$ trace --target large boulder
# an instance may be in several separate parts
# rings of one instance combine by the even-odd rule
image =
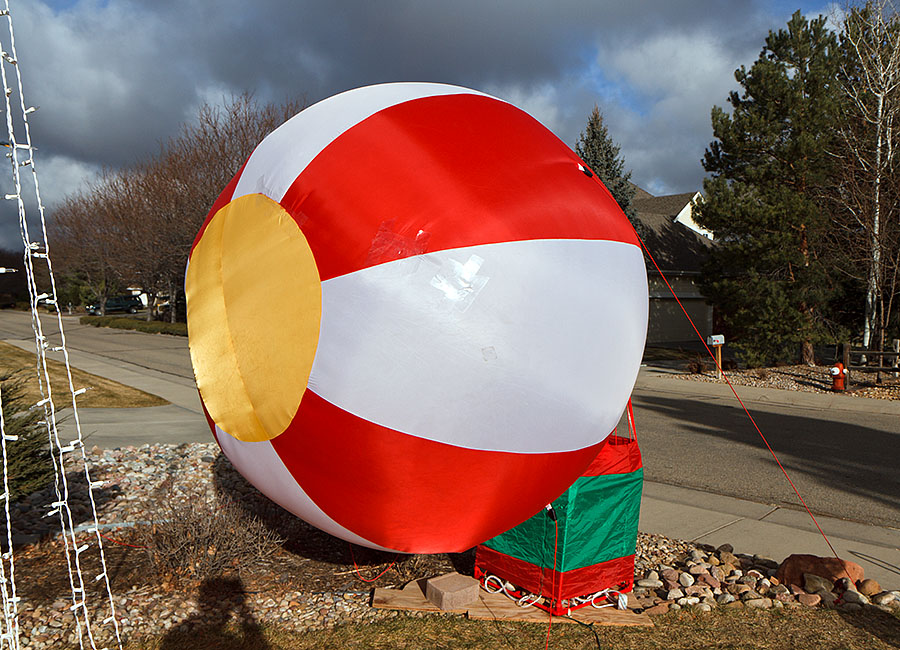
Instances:
[[[790,585],[804,586],[804,574],[810,574],[822,577],[834,583],[841,578],[849,578],[853,585],[864,579],[864,571],[862,567],[854,562],[832,557],[822,557],[804,554],[794,554],[785,559],[779,568],[776,575],[781,584]]]

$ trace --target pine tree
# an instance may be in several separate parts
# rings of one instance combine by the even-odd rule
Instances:
[[[17,439],[7,441],[7,463],[9,474],[9,492],[11,501],[16,501],[49,484],[53,480],[54,472],[46,429],[42,424],[42,414],[39,409],[31,408],[25,396],[24,380],[20,375],[4,370],[0,370],[0,395],[4,424],[4,433]]]
[[[586,129],[580,134],[574,150],[607,188],[635,228],[639,227],[632,201],[636,188],[630,183],[631,171],[624,172],[624,161],[620,156],[620,147],[610,137],[598,107],[595,105],[588,120]]]
[[[734,74],[743,91],[730,93],[731,114],[717,106],[712,109],[713,140],[702,162],[711,176],[704,181],[705,199],[696,210],[696,220],[715,234],[717,244],[703,273],[702,290],[719,311],[731,336],[749,364],[794,359],[799,346],[803,363],[814,363],[813,344],[824,340],[827,333],[820,309],[833,290],[826,265],[819,255],[829,224],[820,200],[829,183],[832,161],[828,151],[838,105],[837,69],[839,64],[836,36],[827,29],[824,16],[808,22],[798,10],[784,29],[769,33],[759,58],[748,71],[743,66]]]

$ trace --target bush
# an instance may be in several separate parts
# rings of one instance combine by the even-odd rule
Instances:
[[[84,316],[79,319],[80,324],[98,327],[107,327],[119,329],[134,330],[149,333],[159,333],[180,336],[187,336],[187,323],[173,323],[158,321],[149,321],[119,316]]]
[[[0,391],[5,433],[10,436],[18,436],[17,440],[7,441],[8,484],[11,501],[15,501],[44,487],[54,479],[54,468],[49,449],[49,442],[41,411],[26,402],[24,395],[24,380],[16,373],[1,371],[0,376]]]
[[[698,354],[686,363],[686,370],[691,374],[703,374],[707,369],[707,361],[702,355]]]
[[[145,546],[151,563],[159,575],[204,580],[232,573],[239,573],[244,569],[271,559],[283,541],[280,537],[230,499],[221,495],[217,497],[196,495],[182,503],[173,503],[164,497],[156,509],[153,524],[139,528],[135,534],[141,545]]]

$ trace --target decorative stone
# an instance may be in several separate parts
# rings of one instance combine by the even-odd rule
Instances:
[[[768,609],[772,608],[773,604],[772,600],[768,598],[760,598],[756,599],[747,600],[743,601],[745,606],[749,608],[760,609]]]
[[[789,585],[794,584],[802,586],[804,573],[819,576],[831,582],[833,587],[833,582],[842,577],[849,577],[853,584],[864,579],[864,572],[861,566],[853,562],[831,557],[822,557],[804,554],[796,554],[788,557],[779,568],[776,575],[781,583]]]
[[[686,587],[694,584],[695,578],[691,574],[687,573],[680,573],[678,580],[681,585]]]
[[[651,589],[661,588],[664,586],[662,581],[655,579],[649,579],[645,578],[637,581],[636,585],[639,587]]]
[[[872,598],[872,602],[877,605],[889,605],[895,598],[894,593],[887,591],[874,595]]]
[[[855,586],[851,583],[849,579],[845,577],[846,578],[840,578],[835,582],[834,591],[838,593],[842,593],[850,588],[855,590]]]
[[[761,566],[767,569],[778,569],[779,565],[774,559],[763,556],[757,555],[753,555],[753,561],[757,566]]]
[[[869,599],[864,595],[852,589],[849,589],[843,593],[842,598],[845,603],[853,603],[861,605],[869,604]]]
[[[728,586],[728,592],[734,594],[735,596],[739,596],[742,594],[752,590],[751,586],[740,584],[736,584]]]
[[[680,589],[673,589],[668,591],[666,598],[666,600],[670,601],[674,601],[685,596],[684,592]]]
[[[740,599],[745,602],[752,600],[758,600],[764,598],[760,594],[752,590],[748,590],[740,595]]]
[[[662,602],[658,604],[648,608],[643,611],[643,613],[649,616],[655,616],[667,613],[669,611],[671,603],[667,602]]]
[[[829,591],[820,591],[816,592],[821,598],[823,605],[830,608],[834,606],[837,599],[837,596],[833,593]]]
[[[729,564],[735,567],[740,567],[740,562],[738,558],[734,556],[732,552],[728,551],[719,551],[718,556],[720,560],[723,564]]]
[[[750,586],[751,588],[755,588],[757,584],[757,578],[752,576],[747,575],[739,578],[738,583]]]
[[[832,592],[834,588],[834,584],[829,580],[814,574],[807,574],[809,573],[803,575],[803,586],[806,591],[810,593],[817,593],[821,591]]]
[[[873,579],[864,579],[859,583],[858,590],[860,593],[868,597],[874,596],[882,591],[881,587],[878,582]]]
[[[683,597],[677,601],[677,604],[683,607],[685,606],[689,606],[698,604],[701,600],[697,597]]]
[[[733,553],[734,549],[732,545],[725,543],[716,548],[716,552],[720,553],[720,559],[722,553]]]
[[[786,595],[790,597],[791,596],[791,592],[786,586],[778,584],[780,585],[775,585],[770,588],[770,594],[782,594]]]
[[[860,604],[852,602],[846,602],[841,604],[838,608],[842,611],[849,612],[857,612],[862,610],[863,606]]]

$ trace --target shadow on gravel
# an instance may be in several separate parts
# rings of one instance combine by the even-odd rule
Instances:
[[[38,541],[47,535],[59,532],[60,522],[58,513],[45,517],[52,509],[50,505],[58,500],[53,482],[10,505],[14,546]],[[68,487],[68,502],[74,527],[93,522],[93,518],[84,471],[73,471],[66,474],[66,480]],[[95,505],[99,514],[107,503],[116,499],[121,495],[121,488],[115,484],[109,484],[92,490]],[[5,548],[6,532],[5,520],[0,520],[0,542]]]
[[[241,650],[265,650],[270,647],[266,641],[259,625],[246,603],[246,593],[242,581],[237,577],[207,579],[200,584],[198,598],[198,612],[173,628],[166,634],[159,646],[159,650],[182,650],[186,648],[210,648],[217,647]]]
[[[747,416],[735,401],[734,405],[642,394],[634,399],[639,438],[648,478],[758,501],[776,500],[791,506],[799,506],[795,496]],[[897,433],[859,424],[866,414],[841,412],[831,419],[756,410],[759,405],[750,405],[752,415],[802,494],[819,497],[815,500],[826,505],[849,504],[846,495],[868,499],[874,507],[856,503],[854,512],[832,515],[883,525],[898,526],[896,505],[900,489],[900,474],[896,469]],[[641,410],[654,412],[678,423],[677,430],[658,431],[641,427]],[[725,447],[709,439],[736,443]],[[814,510],[828,511],[809,503]],[[840,421],[840,416],[854,421]],[[884,415],[878,421],[889,421]]]

